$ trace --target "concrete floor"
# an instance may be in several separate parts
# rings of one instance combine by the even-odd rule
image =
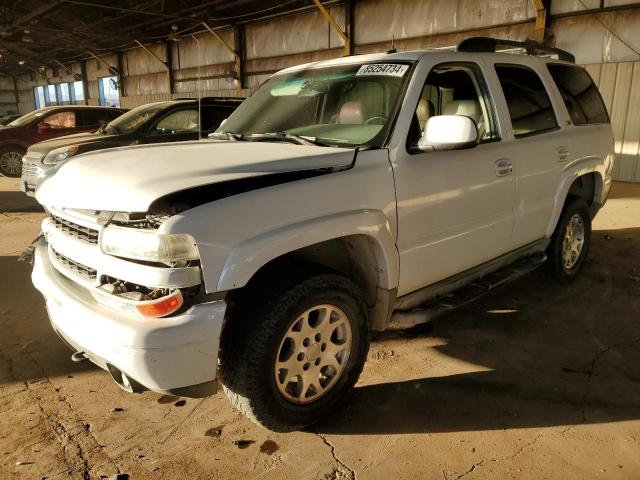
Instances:
[[[365,371],[349,404],[333,418],[304,433],[276,434],[260,429],[232,409],[222,393],[203,400],[183,400],[151,393],[132,395],[118,389],[107,374],[88,363],[72,364],[69,352],[50,329],[42,299],[30,284],[30,267],[16,261],[20,252],[38,233],[42,213],[35,203],[17,191],[17,181],[0,178],[0,469],[0,478],[99,478],[122,474],[120,478],[142,479],[209,478],[367,479],[554,478],[640,478],[640,185],[615,184],[612,197],[595,222],[591,253],[581,278],[569,287],[559,287],[541,270],[494,293],[465,310],[440,319],[427,328],[381,334],[372,345]]]

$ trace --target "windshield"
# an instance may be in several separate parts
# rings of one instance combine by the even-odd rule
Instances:
[[[29,123],[34,119],[42,117],[48,110],[46,109],[38,109],[24,115],[18,118],[7,125],[9,127],[15,127],[25,125]]]
[[[118,117],[109,123],[107,125],[105,129],[107,133],[114,134],[125,134],[133,132],[139,128],[158,112],[164,110],[172,102],[158,102],[140,106],[133,109]]]
[[[324,144],[335,146],[381,146],[393,122],[403,90],[409,76],[410,65],[402,63],[370,63],[306,69],[277,75],[268,80],[254,95],[244,101],[217,131],[222,133],[242,135],[243,139],[266,134],[291,135],[313,137]]]

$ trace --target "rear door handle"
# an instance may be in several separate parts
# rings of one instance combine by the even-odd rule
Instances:
[[[559,161],[565,161],[569,158],[570,154],[569,150],[565,146],[561,146],[557,148],[558,157]]]
[[[503,158],[498,160],[495,162],[496,176],[501,177],[510,175],[513,171],[513,165],[511,159],[507,158]]]

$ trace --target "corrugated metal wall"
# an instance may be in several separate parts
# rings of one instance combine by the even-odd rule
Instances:
[[[596,64],[586,65],[587,69],[598,85],[611,116],[611,121],[614,134],[616,156],[613,174],[615,180],[635,182],[640,182],[640,110],[640,62],[620,62],[618,63]]]
[[[149,102],[183,97],[210,96],[246,96],[275,71],[295,65],[343,55],[342,41],[324,17],[316,10],[243,25],[246,57],[244,67],[245,90],[238,91],[233,55],[208,32],[202,31],[170,45],[174,76],[175,94],[167,93],[167,74],[163,64],[141,48],[133,48],[121,53],[125,96],[121,100],[121,105],[130,108]],[[552,19],[550,29],[558,46],[574,53],[579,64],[586,64],[602,90],[612,117],[618,157],[615,173],[617,179],[640,181],[640,111],[637,107],[640,93],[637,64],[640,60],[640,7],[583,15],[571,16],[585,8],[616,7],[634,2],[630,0],[553,0],[551,8]],[[481,35],[512,39],[524,39],[531,35],[535,27],[535,11],[532,0],[357,0],[354,18],[355,53],[380,52],[390,47],[392,37],[398,50],[452,46],[468,36]],[[33,86],[72,81],[74,77],[61,69],[55,72],[49,69],[45,77],[34,81],[26,76],[19,81],[21,111],[33,109]],[[86,61],[88,104],[98,104],[98,78],[110,75],[107,67],[93,58]],[[344,26],[345,8],[337,4],[329,9],[339,25]],[[167,59],[167,45],[159,43],[147,46],[162,60]],[[219,35],[234,48],[234,31],[229,28],[218,30]],[[100,57],[113,68],[118,66],[117,55],[104,55]],[[9,88],[0,86],[0,103],[12,96]],[[81,64],[77,62],[69,65],[75,73],[81,73]]]

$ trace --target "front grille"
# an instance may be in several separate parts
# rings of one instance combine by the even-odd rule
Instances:
[[[86,266],[72,260],[65,256],[60,254],[52,249],[52,251],[56,260],[69,270],[79,276],[86,278],[90,280],[95,280],[97,277],[97,270]]]
[[[50,215],[54,227],[70,236],[75,237],[92,244],[97,244],[99,234],[98,230],[83,226],[69,221],[53,215]]]
[[[22,176],[25,177],[36,177],[42,170],[42,169],[39,164],[23,161],[22,170]]]

